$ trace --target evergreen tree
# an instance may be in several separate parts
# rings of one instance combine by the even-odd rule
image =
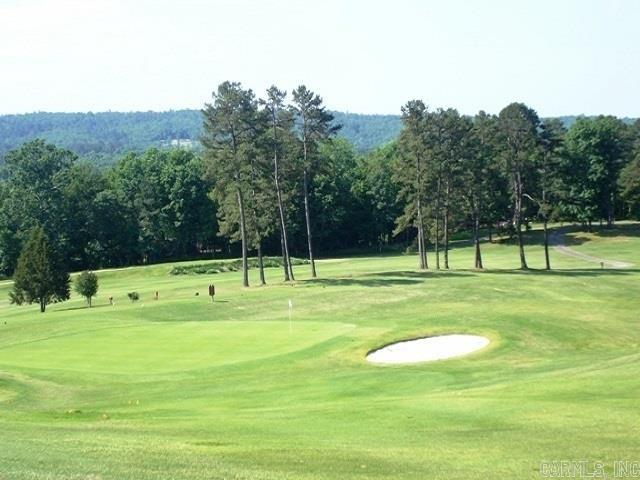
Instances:
[[[293,118],[290,112],[285,106],[286,92],[280,90],[275,86],[271,86],[267,91],[267,98],[262,102],[268,126],[265,130],[266,147],[268,151],[265,155],[270,155],[273,161],[273,187],[277,209],[277,221],[281,239],[284,274],[284,281],[295,280],[289,250],[290,244],[287,229],[286,199],[287,195],[285,189],[287,174],[292,172],[289,163],[292,147],[292,138]]]
[[[240,83],[232,82],[225,82],[219,85],[217,92],[213,93],[213,103],[205,105],[203,112],[204,120],[202,141],[205,158],[209,165],[211,174],[215,182],[213,193],[219,204],[220,225],[221,231],[231,235],[239,234],[242,247],[243,286],[249,287],[248,270],[248,254],[249,240],[247,226],[248,209],[246,204],[251,190],[251,156],[256,153],[255,148],[257,133],[257,104],[253,91],[243,89]]]
[[[560,168],[562,157],[564,136],[567,131],[558,119],[551,119],[544,122],[540,134],[540,143],[541,153],[538,159],[537,169],[538,183],[538,196],[526,195],[538,205],[538,216],[543,220],[543,229],[545,264],[547,270],[551,269],[549,250],[549,240],[548,223],[558,199],[560,176]]]
[[[468,139],[466,145],[467,150],[461,159],[461,187],[465,210],[470,220],[473,234],[474,251],[474,267],[478,269],[484,268],[480,244],[480,226],[486,221],[493,197],[500,194],[493,188],[496,180],[500,175],[495,161],[497,126],[497,118],[481,111],[474,117],[472,129],[468,133]]]
[[[432,157],[439,157],[438,163],[440,170],[439,179],[442,183],[442,188],[437,190],[442,193],[442,214],[444,257],[444,268],[449,270],[449,241],[451,229],[451,221],[454,207],[458,201],[456,197],[460,192],[461,169],[464,158],[469,154],[468,147],[469,133],[473,124],[468,118],[460,116],[456,109],[438,110],[440,111],[430,117],[439,117],[438,123],[440,127],[437,138],[438,142],[436,147],[432,147]],[[433,145],[434,141],[429,141]]]
[[[509,179],[513,206],[513,226],[516,232],[519,250],[521,269],[528,269],[525,255],[522,231],[523,215],[523,200],[528,179],[535,164],[538,153],[538,132],[540,121],[536,112],[522,103],[512,103],[503,109],[499,115],[499,119],[502,149],[501,157],[504,170]]]
[[[412,100],[402,107],[402,115],[403,127],[398,142],[399,154],[397,160],[394,179],[400,186],[398,198],[404,206],[403,212],[396,220],[396,234],[412,226],[417,230],[417,241],[420,269],[428,269],[428,262],[426,248],[424,213],[424,206],[426,198],[427,170],[427,148],[425,140],[425,123],[428,113],[426,107],[421,100]]]
[[[40,311],[45,312],[47,304],[68,300],[70,295],[70,280],[69,275],[57,253],[51,245],[42,227],[36,226],[32,231],[21,252],[14,275],[14,285],[10,297],[12,303],[21,304],[38,302],[40,306]]]
[[[309,90],[304,85],[300,85],[293,93],[293,109],[296,114],[302,152],[302,161],[303,193],[309,257],[313,279],[317,276],[313,253],[312,229],[310,211],[310,185],[313,180],[313,176],[322,169],[321,160],[318,154],[318,146],[341,128],[332,124],[333,115],[328,112],[322,104],[322,98]]]

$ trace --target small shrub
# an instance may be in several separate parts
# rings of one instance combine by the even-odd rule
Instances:
[[[138,292],[134,291],[135,292],[131,292],[127,293],[127,295],[131,302],[135,302],[139,300],[140,297]]]
[[[88,271],[84,271],[76,278],[75,285],[75,289],[77,293],[78,293],[86,299],[90,308],[92,305],[92,297],[95,296],[98,290],[98,278],[96,274],[92,272]]]

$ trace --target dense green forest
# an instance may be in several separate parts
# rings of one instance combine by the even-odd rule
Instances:
[[[108,113],[91,116],[37,114],[41,129],[58,132],[60,138],[31,140],[7,151],[0,169],[0,275],[12,275],[20,253],[33,228],[41,228],[70,271],[190,258],[241,257],[246,285],[248,265],[262,266],[267,255],[281,256],[284,279],[293,279],[292,257],[306,258],[315,276],[314,257],[347,250],[400,248],[417,253],[420,268],[448,268],[451,236],[465,231],[476,244],[475,268],[483,268],[480,237],[498,230],[520,244],[521,266],[527,268],[522,232],[533,222],[546,223],[557,220],[579,222],[589,229],[595,223],[610,225],[618,218],[640,218],[640,120],[633,123],[610,116],[574,119],[569,128],[560,119],[540,119],[534,109],[519,103],[508,104],[497,116],[481,112],[471,118],[451,109],[430,110],[418,99],[403,105],[398,137],[364,153],[344,137],[345,130],[357,131],[343,120],[351,118],[326,110],[320,97],[301,85],[289,95],[272,86],[261,99],[238,83],[224,82],[193,121],[190,111],[175,112],[172,122],[161,123],[164,114],[126,114],[127,123],[141,122],[132,135],[140,151],[121,152],[113,165],[100,169],[87,155],[86,143],[73,149],[59,146],[68,130],[51,127],[64,118],[72,125],[94,118],[93,129],[122,124],[123,114]],[[186,137],[190,129],[202,131],[197,148],[172,148],[171,143],[145,149],[145,138],[164,142],[176,132]],[[389,130],[393,117],[377,117],[374,138]],[[114,137],[111,154],[127,143]],[[146,115],[153,119],[154,129],[144,130]],[[100,143],[98,134],[95,143],[106,152],[108,143]],[[92,138],[90,127],[82,135]]]
[[[141,152],[149,148],[168,148],[174,146],[185,146],[200,151],[199,139],[202,133],[201,111],[185,109],[162,112],[39,113],[12,115],[0,115],[0,159],[8,151],[36,138],[41,138],[59,147],[71,150],[81,158],[86,159],[99,166],[113,165],[122,154],[131,151]],[[353,145],[357,153],[365,153],[396,138],[401,130],[401,115],[368,115],[331,111],[335,123],[342,126],[338,136],[346,139]],[[559,118],[567,128],[577,120],[578,116],[567,116]],[[633,119],[621,119],[626,123],[632,123]]]

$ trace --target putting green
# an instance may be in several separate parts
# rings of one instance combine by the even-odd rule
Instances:
[[[205,368],[278,356],[304,349],[352,330],[353,325],[331,322],[296,322],[291,329],[287,321],[224,321],[176,323],[150,322],[134,326],[127,324],[120,326],[116,325],[99,329],[67,334],[0,348],[0,366],[19,365],[26,368],[55,369],[99,373],[132,374],[158,374],[170,372]]]

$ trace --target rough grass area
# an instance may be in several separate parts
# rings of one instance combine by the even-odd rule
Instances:
[[[39,315],[37,308],[8,305],[9,282],[0,282],[0,480],[53,479],[58,480],[253,479],[260,480],[427,479],[539,479],[542,461],[567,460],[602,462],[610,479],[615,461],[640,459],[640,315],[639,225],[626,223],[612,232],[568,233],[566,244],[578,251],[637,264],[630,269],[609,269],[551,250],[554,271],[544,272],[541,246],[526,247],[532,271],[519,271],[517,249],[510,243],[482,244],[486,271],[474,271],[470,242],[454,242],[450,271],[416,271],[416,256],[391,255],[318,261],[319,279],[310,279],[308,265],[295,266],[297,283],[283,284],[281,268],[269,268],[266,287],[242,289],[238,271],[217,274],[215,303],[206,294],[208,280],[198,275],[168,275],[179,263],[100,272],[100,291],[91,310],[78,296]],[[473,333],[491,338],[488,348],[457,359],[406,366],[375,366],[365,361],[367,351],[395,340],[448,333]],[[126,292],[139,291],[141,301],[129,303]],[[527,241],[538,242],[539,232],[532,232]],[[257,284],[255,268],[250,279]]]
[[[203,263],[184,265],[177,265],[172,268],[169,273],[171,275],[180,275],[199,274],[201,275],[240,271],[242,268],[242,259],[234,259],[232,260],[226,260],[212,261]],[[283,262],[282,257],[270,257],[266,256],[262,258],[264,268],[283,267]],[[291,257],[291,262],[293,266],[308,264],[309,260]],[[257,269],[259,266],[257,258],[248,258],[248,267],[251,269]]]

